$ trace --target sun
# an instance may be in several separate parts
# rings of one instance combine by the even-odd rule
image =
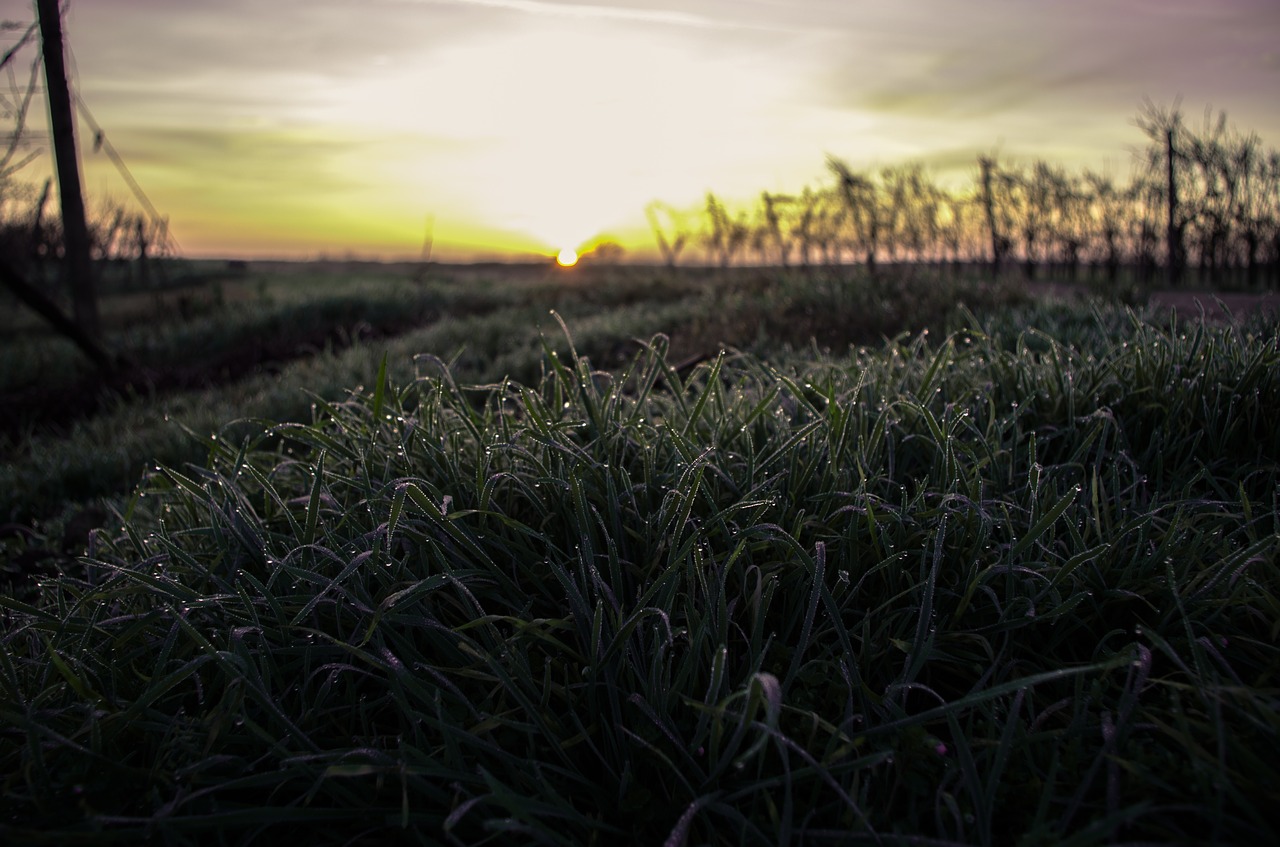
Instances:
[[[574,250],[567,248],[563,248],[558,254],[556,258],[557,263],[562,267],[571,267],[577,263],[579,256]]]

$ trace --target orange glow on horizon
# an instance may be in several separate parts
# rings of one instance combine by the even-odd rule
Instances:
[[[391,260],[551,262],[567,244],[582,265],[632,261],[664,261],[644,210],[656,200],[679,212],[662,236],[686,239],[686,262],[711,261],[699,242],[707,192],[713,192],[731,215],[754,214],[762,191],[790,196],[831,179],[822,159],[827,152],[870,175],[887,166],[922,163],[943,187],[969,190],[978,156],[995,149],[1012,160],[1044,159],[1074,172],[1085,167],[1122,178],[1125,150],[1140,139],[1131,117],[1142,96],[1177,90],[1196,100],[1218,90],[1232,92],[1231,118],[1265,136],[1280,134],[1266,62],[1243,60],[1273,53],[1266,27],[1242,25],[1232,4],[1203,4],[1195,16],[1168,15],[1169,32],[1224,57],[1220,67],[1188,63],[1172,39],[1158,56],[1124,59],[1130,32],[1146,32],[1151,22],[1139,9],[1115,12],[1129,30],[1114,24],[1116,61],[1081,70],[1104,54],[1083,55],[1073,42],[1100,24],[1052,4],[1032,4],[996,29],[977,17],[933,30],[920,22],[931,16],[908,4],[881,4],[872,37],[856,4],[761,3],[740,14],[721,2],[690,0],[678,14],[654,13],[650,3],[576,3],[522,0],[462,0],[388,4],[376,38],[350,37],[368,29],[366,4],[321,2],[303,37],[282,43],[270,34],[291,21],[289,4],[251,4],[254,14],[214,16],[211,4],[161,4],[108,0],[80,5],[70,21],[82,96],[187,256],[284,258],[355,254]],[[131,190],[102,145],[80,137],[82,180],[93,214],[110,217],[117,202],[134,211]],[[17,178],[35,190],[53,168],[47,152]],[[348,63],[338,68],[316,43],[349,47]],[[149,15],[165,37],[137,38]],[[29,126],[44,126],[42,97],[36,96]],[[999,49],[1015,31],[1028,42],[1016,52]],[[10,0],[1,18],[20,19],[23,5]],[[35,43],[22,47],[22,61],[35,60]],[[938,0],[924,0],[930,11],[951,8]]]

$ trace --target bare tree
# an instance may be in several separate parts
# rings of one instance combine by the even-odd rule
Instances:
[[[877,187],[870,179],[851,170],[846,163],[833,156],[828,156],[828,166],[838,180],[837,189],[843,202],[852,229],[850,246],[853,250],[863,252],[867,269],[874,273],[877,266],[877,255],[880,244],[880,213]]]
[[[703,240],[709,252],[710,258],[722,268],[728,267],[732,254],[732,235],[733,223],[724,205],[712,192],[707,192],[705,211],[708,223],[708,230]]]
[[[788,267],[790,255],[793,243],[791,229],[786,218],[794,199],[788,195],[772,194],[765,190],[761,195],[765,238],[777,253],[779,265],[784,268]]]
[[[1092,222],[1096,230],[1096,260],[1102,264],[1106,282],[1110,287],[1117,282],[1121,260],[1124,217],[1124,199],[1109,177],[1092,172],[1086,172],[1084,180],[1089,189],[1087,198],[1086,219]]]
[[[823,264],[828,267],[838,264],[841,256],[840,241],[841,228],[846,217],[837,191],[831,188],[814,191],[815,196],[813,218],[809,236],[821,253]]]
[[[1158,179],[1157,174],[1163,177],[1163,197],[1165,212],[1165,262],[1167,283],[1174,285],[1181,281],[1186,261],[1186,248],[1185,235],[1189,220],[1181,203],[1179,193],[1180,151],[1186,132],[1181,112],[1177,105],[1166,109],[1147,101],[1136,120],[1136,124],[1149,137],[1150,145],[1147,154],[1147,165],[1151,176]]]
[[[940,252],[940,256],[944,262],[949,261],[953,272],[958,272],[963,259],[975,215],[976,206],[971,198],[957,198],[943,192],[937,197],[936,229]]]
[[[817,218],[819,213],[819,195],[810,186],[806,185],[797,201],[796,214],[791,231],[798,250],[801,267],[810,268],[813,249],[817,243],[816,232],[818,224]]]
[[[898,258],[898,251],[902,250],[902,258],[918,262],[928,261],[936,253],[940,191],[927,175],[921,163],[909,163],[904,165],[887,168],[882,171],[883,194],[888,200],[885,218],[884,234],[892,258]]]
[[[1078,278],[1083,249],[1088,238],[1088,225],[1084,195],[1084,183],[1080,178],[1069,174],[1062,167],[1038,162],[1036,175],[1046,183],[1048,194],[1048,213],[1047,236],[1050,246],[1051,259],[1055,265],[1054,274],[1073,282]]]
[[[646,207],[646,214],[656,243],[666,265],[671,269],[676,266],[680,254],[688,242],[688,232],[684,216],[671,207],[655,200]]]
[[[1010,251],[1012,242],[1009,236],[1012,226],[1009,220],[1008,180],[1002,179],[997,161],[993,157],[981,156],[978,160],[980,172],[980,198],[985,214],[990,240],[991,250],[990,254],[992,275],[998,273]]]
[[[750,225],[744,215],[732,216],[727,207],[714,193],[708,192],[704,209],[707,225],[702,240],[708,251],[710,260],[722,268],[730,267],[737,255],[747,243],[750,235]]]
[[[932,262],[988,261],[994,274],[1016,259],[1029,279],[1044,274],[1077,281],[1086,273],[1099,274],[1108,286],[1118,282],[1122,268],[1131,268],[1140,287],[1151,283],[1162,264],[1169,280],[1181,280],[1186,265],[1195,260],[1206,283],[1237,279],[1252,287],[1266,279],[1280,285],[1280,153],[1264,150],[1257,136],[1228,129],[1225,116],[1207,117],[1202,130],[1189,130],[1178,111],[1148,106],[1137,122],[1150,139],[1141,165],[1126,185],[1088,171],[1079,174],[1043,161],[1022,167],[1002,164],[993,156],[979,156],[974,188],[958,194],[938,188],[920,163],[884,168],[874,177],[828,155],[832,185],[805,188],[797,197],[762,191],[751,220],[731,218],[723,202],[709,192],[702,240],[712,261],[729,265],[736,250],[749,245],[762,264],[789,264],[797,253],[800,265],[810,266],[818,250],[827,265],[851,252],[874,274],[881,259]],[[676,241],[664,234],[652,209],[650,218],[661,245]]]
[[[598,243],[587,251],[583,258],[594,264],[615,265],[621,261],[626,252],[624,247],[616,241],[606,240]]]

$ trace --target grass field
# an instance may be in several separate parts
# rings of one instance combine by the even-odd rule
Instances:
[[[139,318],[131,296],[106,304],[112,346],[138,363],[134,379],[103,395],[94,388],[93,376],[69,343],[31,331],[12,331],[0,341],[0,384],[5,432],[0,434],[0,520],[26,522],[55,515],[69,502],[82,505],[96,497],[128,493],[148,464],[199,461],[206,452],[201,440],[239,417],[310,421],[313,396],[337,401],[355,386],[369,383],[384,352],[394,378],[402,382],[414,378],[414,357],[425,353],[449,360],[456,376],[464,381],[529,380],[540,372],[544,341],[566,350],[551,310],[572,321],[579,346],[602,366],[617,366],[636,350],[635,341],[663,331],[672,337],[676,362],[716,353],[720,347],[808,346],[811,337],[839,350],[849,343],[877,343],[883,335],[942,325],[961,299],[975,306],[1011,302],[1021,296],[1019,286],[972,281],[939,287],[931,275],[846,283],[842,276],[790,277],[746,271],[725,275],[694,272],[675,274],[642,268],[498,271],[452,270],[418,285],[404,269],[369,266],[329,269],[286,265],[185,295],[195,304],[186,320],[162,311],[160,320]]]
[[[267,843],[282,837],[324,843],[1008,844],[1275,843],[1280,837],[1270,811],[1280,799],[1280,427],[1280,342],[1274,317],[1206,327],[1103,304],[1028,301],[1013,288],[925,275],[680,277],[628,271],[603,282],[565,275],[465,285],[438,279],[418,292],[434,304],[425,326],[331,349],[199,391],[133,397],[51,434],[26,433],[3,472],[4,510],[32,528],[2,540],[10,564],[46,545],[74,511],[96,503],[106,525],[39,582],[15,582],[3,597],[5,650],[0,655],[0,834],[11,842]],[[278,293],[244,319],[266,320]]]

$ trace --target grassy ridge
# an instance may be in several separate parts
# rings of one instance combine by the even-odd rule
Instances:
[[[213,360],[229,350],[280,338],[317,342],[339,333],[358,339],[361,326],[386,329],[406,315],[422,317],[423,324],[395,336],[351,345],[331,345],[315,354],[281,363],[276,372],[261,372],[179,393],[133,392],[109,402],[99,414],[76,422],[67,434],[33,431],[13,445],[0,444],[0,523],[48,519],[71,505],[128,493],[149,464],[200,462],[206,451],[202,440],[239,417],[308,422],[314,396],[333,402],[372,377],[381,356],[387,354],[394,380],[411,381],[415,354],[430,354],[450,360],[459,380],[480,382],[535,379],[542,362],[544,335],[557,336],[551,308],[573,320],[580,348],[603,366],[617,366],[637,349],[632,340],[665,331],[673,337],[675,361],[730,345],[745,349],[807,344],[812,336],[839,349],[906,330],[943,325],[959,300],[981,309],[1015,299],[1017,287],[969,281],[941,285],[929,275],[868,278],[858,273],[780,276],[671,274],[626,268],[510,278],[435,279],[422,286],[394,276],[351,280],[303,275],[254,280],[224,309],[184,323],[157,325],[116,340],[140,362],[187,362],[200,355]],[[0,345],[0,370],[14,380],[58,383],[65,369],[75,370],[72,359],[57,367],[60,345],[24,341]],[[66,391],[83,390],[67,380]]]
[[[426,357],[412,380],[379,377],[341,403],[319,403],[312,424],[261,422],[256,437],[210,441],[208,466],[149,472],[122,529],[96,535],[83,575],[47,582],[31,605],[8,598],[0,746],[4,835],[216,843],[287,832],[328,842],[387,836],[425,843],[599,843],[625,836],[642,843],[1103,843],[1119,841],[1274,842],[1278,834],[1266,810],[1279,799],[1277,650],[1280,355],[1273,327],[1179,330],[1041,312],[1062,334],[1005,333],[998,318],[932,343],[922,334],[842,357],[722,355],[682,376],[661,335],[620,368],[599,372],[575,350],[546,348],[534,375],[474,386]]]

